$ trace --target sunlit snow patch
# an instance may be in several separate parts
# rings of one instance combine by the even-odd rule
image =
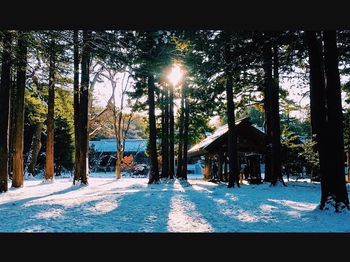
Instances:
[[[195,205],[191,202],[185,200],[183,196],[176,195],[172,198],[171,203],[171,211],[168,218],[168,231],[171,232],[212,232],[213,230],[209,223],[203,218],[201,216],[196,210]]]
[[[268,199],[270,201],[281,204],[288,207],[292,208],[296,210],[305,211],[310,211],[314,209],[317,205],[312,203],[295,202],[295,201],[286,200]]]
[[[106,200],[106,201],[97,202],[96,205],[92,206],[87,208],[88,211],[95,213],[102,214],[107,213],[117,208],[118,206],[118,205],[117,201],[110,201]]]
[[[51,210],[46,210],[37,214],[36,216],[35,214],[35,218],[45,218],[43,219],[52,218],[56,218],[61,216],[63,212],[63,210],[61,209],[49,209]]]

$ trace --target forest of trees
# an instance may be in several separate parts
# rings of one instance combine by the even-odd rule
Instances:
[[[228,147],[227,152],[229,163],[228,188],[239,186],[239,165],[238,161],[236,120],[248,115],[254,125],[263,129],[266,135],[265,182],[271,183],[272,188],[280,183],[285,185],[282,172],[282,163],[293,162],[295,169],[306,164],[314,176],[321,177],[320,209],[333,208],[337,211],[350,208],[345,179],[345,163],[350,163],[350,128],[349,89],[350,31],[247,31],[241,32],[213,30],[188,31],[184,30],[133,31],[117,30],[94,31],[90,30],[76,30],[24,31],[2,30],[0,34],[0,61],[1,67],[0,90],[0,192],[7,192],[9,178],[14,188],[23,186],[25,176],[43,172],[45,180],[51,181],[65,169],[75,174],[73,182],[88,185],[89,175],[89,139],[96,137],[115,137],[122,151],[122,141],[132,133],[132,137],[146,137],[148,141],[148,152],[150,163],[149,184],[158,183],[160,179],[187,179],[187,152],[190,146],[202,139],[207,131],[214,131],[209,121],[216,116],[220,116],[220,122],[228,124]],[[282,81],[292,79],[309,88],[304,96],[310,98],[310,103],[304,107],[289,98],[290,90],[283,88]],[[104,108],[93,103],[95,84],[108,80],[113,89],[111,97]],[[116,90],[120,75],[124,75],[118,96]],[[292,114],[297,111],[306,112],[306,117],[299,118]],[[177,81],[171,81],[168,75],[177,70]],[[116,156],[119,169],[123,155],[119,150]],[[120,169],[116,173],[117,178],[121,178]],[[301,136],[305,143],[297,142]]]

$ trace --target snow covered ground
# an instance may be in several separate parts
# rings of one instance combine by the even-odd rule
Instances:
[[[350,232],[350,212],[338,214],[328,211],[324,212],[316,209],[320,196],[319,184],[312,184],[304,182],[289,182],[287,187],[278,186],[274,189],[267,184],[257,185],[244,185],[240,188],[233,188],[229,189],[223,184],[215,184],[206,182],[195,176],[189,179],[189,183],[180,182],[176,180],[172,182],[164,181],[160,184],[148,185],[147,178],[131,178],[125,177],[117,182],[112,173],[99,173],[90,175],[89,186],[73,186],[71,178],[64,177],[56,179],[54,183],[44,184],[41,179],[34,179],[26,180],[23,188],[17,189],[11,189],[6,193],[0,194],[0,232]]]

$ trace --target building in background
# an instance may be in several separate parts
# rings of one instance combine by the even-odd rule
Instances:
[[[206,178],[211,179],[213,174],[212,169],[214,162],[218,167],[218,175],[221,180],[227,180],[229,168],[228,165],[227,151],[228,131],[228,125],[220,127],[211,135],[192,147],[188,151],[189,163],[195,163],[202,162],[204,167],[202,171]],[[266,135],[260,130],[252,125],[248,116],[235,122],[237,134],[237,140],[239,164],[247,165],[249,169],[249,177],[252,178],[261,180],[261,172],[262,174],[261,166],[265,152],[265,143]]]
[[[115,171],[116,160],[117,146],[116,140],[114,138],[110,139],[91,140],[89,143],[89,155],[90,168],[94,171]],[[148,164],[149,160],[147,156],[146,157],[147,140],[143,139],[125,139],[124,157],[132,155],[134,164]]]

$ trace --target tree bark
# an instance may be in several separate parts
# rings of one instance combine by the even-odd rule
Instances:
[[[117,125],[116,120],[118,119],[115,119],[115,132],[117,143],[117,153],[116,158],[117,156],[116,163],[116,178],[119,179],[121,178],[121,165],[124,151],[122,141],[124,141],[124,139],[122,137],[122,122],[121,124],[122,118],[122,112],[119,112],[118,123]],[[116,112],[114,112],[114,116],[116,117]]]
[[[228,188],[234,187],[235,182],[238,188],[240,187],[239,180],[239,171],[237,149],[237,136],[235,122],[235,106],[233,98],[233,74],[232,69],[233,65],[233,55],[231,51],[231,36],[229,33],[225,33],[224,59],[226,64],[225,68],[226,80],[226,86],[227,108],[228,132],[228,147],[229,169]]]
[[[14,141],[13,172],[12,187],[19,187],[23,186],[23,180],[24,176],[23,172],[24,166],[23,154],[24,144],[24,100],[26,80],[27,56],[27,37],[26,32],[20,31],[18,36],[17,57],[17,74],[16,97],[14,107],[16,114],[15,118]]]
[[[274,65],[273,69],[274,73],[274,77],[270,79],[272,80],[270,87],[271,89],[270,96],[271,94],[271,106],[272,138],[272,175],[271,184],[275,186],[280,181],[285,185],[282,175],[281,168],[281,133],[280,126],[279,103],[279,89],[278,56],[278,46],[274,46],[273,51],[274,49],[273,55],[271,52],[271,47],[268,47],[267,53],[273,56]]]
[[[47,136],[46,153],[45,176],[45,180],[53,180],[54,176],[54,116],[55,94],[55,74],[56,68],[55,70],[56,65],[55,50],[54,43],[52,43],[50,49],[49,76],[49,91],[48,102],[47,125]]]
[[[89,112],[88,108],[89,102],[89,70],[91,51],[90,45],[91,37],[91,32],[84,29],[83,34],[83,44],[81,64],[81,78],[80,97],[79,101],[80,105],[79,117],[80,127],[80,167],[79,167],[81,174],[81,183],[87,185],[88,183],[88,148],[89,142],[88,129],[89,123],[88,118]]]
[[[332,143],[327,143],[328,146],[327,151],[328,155],[327,159],[330,167],[327,180],[330,184],[326,186],[327,191],[325,193],[326,195],[321,204],[330,197],[335,201],[336,207],[335,205],[336,211],[340,211],[341,206],[344,205],[349,209],[349,202],[345,179],[344,166],[344,150],[343,127],[343,121],[341,97],[341,89],[338,65],[338,58],[336,40],[336,31],[324,31],[323,35],[324,45],[325,72],[327,81],[326,90],[326,95],[328,119],[328,137],[332,139]]]
[[[184,137],[183,139],[184,133],[184,109],[185,95],[185,91],[186,85],[183,85],[183,87],[181,91],[181,105],[180,110],[179,129],[179,139],[178,148],[177,167],[176,177],[181,177],[182,173],[181,170],[183,169],[182,164],[183,166],[183,149]]]
[[[169,177],[169,93],[168,88],[165,88],[164,92],[163,93],[163,115],[162,136],[162,176],[163,178],[168,177]]]
[[[175,161],[174,141],[175,143],[174,134],[174,90],[175,86],[170,86],[170,97],[169,108],[170,106],[169,115],[169,178],[172,179],[173,179],[174,175],[175,164],[174,159]]]
[[[264,42],[263,53],[263,59],[264,81],[264,99],[265,121],[266,147],[265,158],[265,173],[264,182],[271,182],[273,177],[272,172],[272,126],[271,103],[271,94],[272,72],[272,68],[271,51],[270,46],[266,46]]]
[[[41,135],[43,124],[43,122],[37,122],[35,125],[35,130],[33,135],[32,142],[31,146],[29,160],[30,158],[28,170],[28,174],[32,176],[35,176],[35,169],[39,153],[42,145],[41,142]]]
[[[328,175],[327,158],[326,145],[327,141],[325,133],[326,131],[326,114],[325,81],[322,48],[321,43],[317,40],[317,35],[315,31],[306,31],[306,39],[308,48],[310,72],[310,100],[311,120],[312,132],[313,136],[317,142],[317,147],[319,155],[321,182],[321,203],[324,203],[320,206],[323,208],[325,203],[327,188],[326,190]]]
[[[152,74],[151,73],[148,77],[148,97],[149,113],[148,111],[149,117],[149,144],[151,165],[150,166],[149,184],[156,183],[159,181],[158,161],[157,154],[157,144],[156,146],[157,140],[156,128],[155,109],[155,101],[154,97],[155,89],[154,78]]]
[[[182,179],[187,180],[187,167],[188,159],[187,155],[188,149],[188,143],[189,137],[188,139],[189,124],[189,120],[190,110],[188,98],[186,96],[186,88],[185,90],[185,99],[184,106],[185,110],[184,115],[184,125],[183,144],[183,154],[182,169],[182,173],[181,175]]]
[[[237,187],[240,187],[239,182],[239,170],[237,156],[237,139],[235,121],[235,114],[234,116],[235,107],[233,99],[233,84],[232,75],[228,74],[227,77],[226,83],[227,105],[228,132],[228,147],[229,169],[228,188],[234,187],[235,182],[237,185]]]
[[[12,64],[11,57],[12,50],[11,46],[12,42],[12,33],[5,31],[4,35],[3,44],[3,50],[1,71],[0,94],[0,111],[2,116],[0,118],[0,182],[0,192],[6,192],[8,189],[8,181],[7,183],[9,169],[8,165],[9,155],[9,120],[10,100],[11,78],[11,68]]]
[[[80,106],[79,99],[80,95],[79,86],[79,41],[78,30],[74,30],[73,34],[74,50],[74,81],[73,85],[74,87],[74,123],[75,145],[75,152],[74,173],[74,177],[73,184],[81,179],[80,166],[80,146],[81,144],[80,139],[79,116],[79,110]]]
[[[11,180],[13,177],[13,166],[14,146],[14,134],[16,118],[15,104],[16,98],[16,87],[17,83],[16,79],[16,75],[14,67],[12,67],[12,76],[10,94],[10,110],[9,131],[9,152],[8,173]]]
[[[123,150],[119,149],[117,151],[116,168],[116,178],[119,179],[121,178],[121,166],[123,155]],[[121,142],[120,145],[118,142],[118,147],[121,147],[122,146]]]

